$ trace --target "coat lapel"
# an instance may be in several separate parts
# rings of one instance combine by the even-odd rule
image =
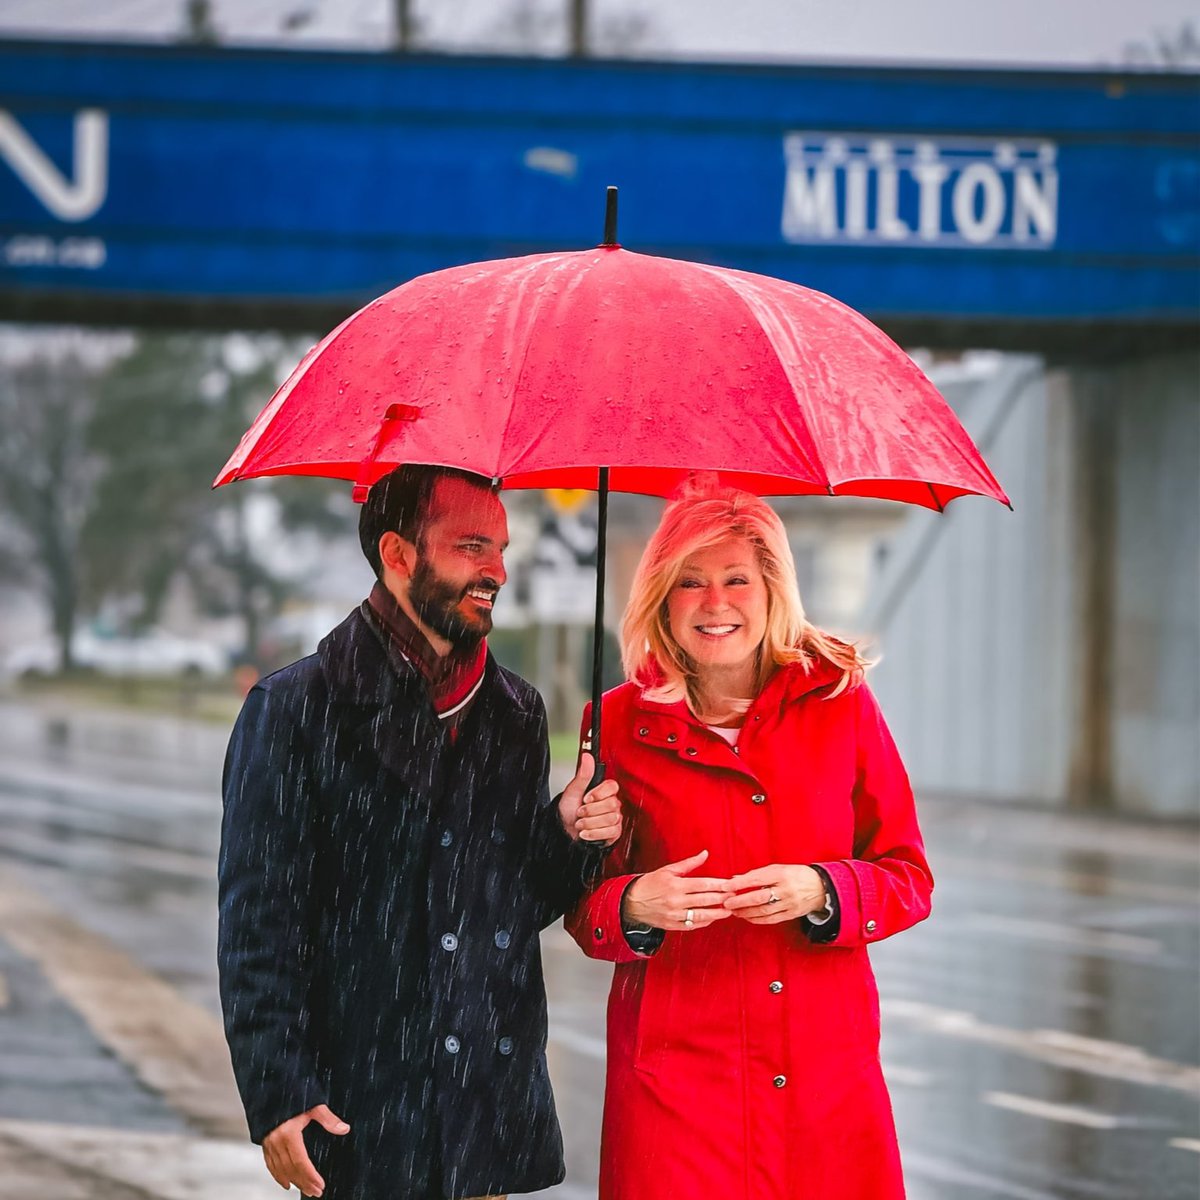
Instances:
[[[441,793],[447,735],[434,711],[425,686],[415,667],[399,672],[390,664],[385,649],[356,609],[319,644],[318,653],[329,690],[332,726],[344,740],[343,761],[374,762],[404,783],[411,794],[430,797]]]

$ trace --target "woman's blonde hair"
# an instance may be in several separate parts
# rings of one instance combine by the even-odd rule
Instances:
[[[622,659],[626,678],[640,685],[647,699],[670,703],[686,697],[696,709],[696,668],[670,632],[666,601],[688,557],[732,538],[744,538],[755,548],[767,591],[767,621],[760,653],[757,693],[777,666],[799,662],[807,672],[821,657],[842,670],[842,678],[832,696],[859,682],[867,664],[854,647],[829,636],[807,621],[800,598],[794,561],[782,520],[764,500],[750,493],[721,484],[714,472],[690,476],[669,500],[659,524],[644,551],[636,571],[621,628]]]

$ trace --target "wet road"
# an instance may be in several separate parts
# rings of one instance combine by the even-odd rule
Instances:
[[[1200,843],[1195,830],[928,802],[921,809],[937,883],[934,920],[872,951],[883,999],[885,1069],[891,1085],[912,1200],[1194,1200],[1200,1190],[1200,1020],[1197,1015]],[[216,1021],[214,864],[223,731],[184,721],[18,707],[0,702],[0,1177],[15,1195],[50,1200],[277,1196],[253,1149],[244,1145]],[[568,1141],[569,1180],[546,1196],[567,1200],[594,1198],[603,1071],[603,1009],[610,968],[583,959],[559,928],[543,939],[552,1012],[551,1066]]]

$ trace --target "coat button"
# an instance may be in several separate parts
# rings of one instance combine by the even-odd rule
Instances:
[[[593,931],[593,936],[596,941],[602,941],[604,937],[604,933],[602,927],[596,927]]]
[[[441,834],[440,841],[440,845],[443,847],[450,847],[453,841],[453,834],[448,829]]]
[[[452,933],[444,933],[441,938],[441,945],[444,950],[451,952],[457,949],[459,943],[457,937]]]
[[[759,793],[755,793],[750,797],[753,804],[760,805],[766,802],[766,798],[765,794]]]
[[[638,732],[639,736],[646,737],[650,732],[648,727],[643,726],[639,728]]]
[[[695,756],[698,752],[696,748],[692,747],[688,747],[686,752],[690,756]]]
[[[773,994],[779,994],[783,989],[783,983],[777,980],[771,982],[769,985],[769,991]]]
[[[458,1037],[449,1034],[444,1040],[444,1046],[447,1052],[451,1054],[457,1054],[461,1048],[461,1043]]]
[[[496,946],[503,950],[509,947],[511,940],[511,935],[507,930],[501,929],[494,936],[494,941]]]
[[[782,1075],[776,1075],[773,1079],[773,1085],[777,1088],[783,1088],[787,1082],[786,1076]]]
[[[497,1045],[498,1052],[502,1055],[507,1056],[512,1054],[514,1047],[514,1043],[512,1038],[506,1036],[499,1039]]]
[[[868,920],[865,925],[865,929],[867,933],[871,933],[875,931],[877,927],[877,924],[875,920]]]
[[[667,735],[666,741],[672,744],[678,741],[678,737],[677,734],[672,733]]]

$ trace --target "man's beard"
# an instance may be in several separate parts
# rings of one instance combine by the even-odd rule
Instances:
[[[452,583],[439,575],[428,561],[422,558],[417,563],[410,581],[409,598],[416,613],[429,628],[456,647],[470,648],[476,645],[489,634],[492,628],[491,612],[481,611],[476,618],[468,617],[458,606],[471,588],[483,586],[498,590],[498,585],[491,579],[476,580],[464,588]]]

